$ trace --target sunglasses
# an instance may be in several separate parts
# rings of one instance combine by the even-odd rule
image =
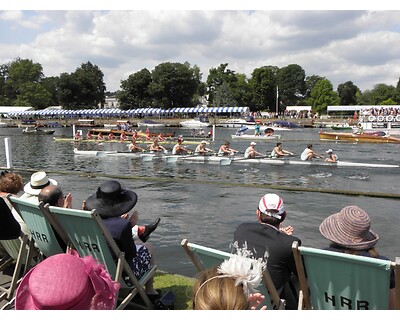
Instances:
[[[3,176],[11,172],[8,170],[4,170],[0,172],[0,176]]]

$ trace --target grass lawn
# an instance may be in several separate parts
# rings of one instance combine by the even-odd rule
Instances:
[[[170,274],[157,271],[154,280],[154,287],[161,290],[163,294],[170,289],[175,295],[174,310],[192,310],[192,286],[194,282],[193,278],[186,277],[174,274]]]

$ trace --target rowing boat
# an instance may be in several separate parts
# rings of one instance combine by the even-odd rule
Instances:
[[[253,159],[244,158],[243,156],[228,156],[206,155],[170,155],[163,153],[139,153],[107,151],[84,151],[80,151],[75,148],[73,153],[77,154],[97,156],[124,156],[140,158],[144,161],[162,160],[168,163],[186,162],[191,163],[228,165],[235,164],[246,164],[291,165],[319,166],[334,167],[349,167],[382,168],[399,168],[399,165],[378,163],[369,163],[355,162],[339,161],[335,163],[327,162],[322,160],[306,161],[284,158],[272,158],[269,156],[264,156]]]
[[[47,135],[54,134],[55,130],[25,130],[25,129],[21,132],[25,135]]]
[[[122,140],[116,139],[110,140],[106,139],[102,140],[92,139],[78,139],[62,137],[53,137],[54,141],[61,142],[67,142],[88,143],[130,143],[133,141],[131,140]],[[184,144],[192,144],[196,145],[198,144],[203,140],[210,140],[202,138],[200,139],[187,138],[189,139],[187,141],[185,137]],[[176,139],[172,140],[168,139],[163,140],[165,141],[160,141],[157,143],[162,144],[176,144]],[[154,141],[149,141],[137,140],[136,143],[139,144],[152,144],[153,142]]]
[[[242,158],[228,159],[220,162],[221,165],[229,165],[235,163],[260,164],[283,165],[297,165],[316,166],[339,167],[359,167],[382,168],[399,168],[400,166],[391,164],[373,163],[348,162],[344,161],[338,161],[334,163],[330,162],[326,162],[322,160],[308,161],[297,160],[287,159],[282,159],[262,157],[257,159],[247,159],[243,157]]]
[[[319,134],[320,140],[339,141],[357,142],[376,143],[400,143],[400,138],[394,137],[389,135],[382,136],[377,134],[365,133],[360,134],[352,133],[346,133],[340,132],[342,133],[330,132],[320,132]]]
[[[243,134],[241,135],[231,135],[231,139],[236,140],[271,140],[280,139],[281,137],[281,135],[269,135],[271,136],[263,135],[257,136],[253,134]]]

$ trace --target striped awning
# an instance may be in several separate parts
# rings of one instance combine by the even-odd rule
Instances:
[[[142,108],[123,110],[117,108],[101,109],[83,109],[79,110],[57,109],[31,110],[21,111],[13,111],[8,113],[8,116],[13,117],[38,116],[57,116],[72,117],[89,116],[93,117],[114,116],[132,116],[140,114],[143,115],[149,115],[171,113],[240,113],[249,112],[249,107],[207,107],[201,106],[199,107],[183,107],[166,109],[147,107],[149,108]]]

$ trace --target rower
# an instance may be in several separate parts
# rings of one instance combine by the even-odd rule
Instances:
[[[233,155],[238,152],[237,150],[230,148],[230,143],[231,142],[227,141],[219,148],[218,155],[219,156],[226,156]]]
[[[271,157],[276,158],[281,158],[285,156],[286,155],[293,155],[293,153],[289,151],[285,150],[282,147],[282,143],[277,141],[276,146],[272,151],[271,153]]]
[[[87,131],[86,139],[89,140],[93,139],[92,132],[91,134],[90,130]]]
[[[127,139],[127,137],[124,131],[123,130],[120,136],[120,140],[123,141]]]
[[[176,144],[175,145],[172,150],[172,155],[177,155],[188,154],[192,153],[192,151],[188,149],[183,147],[182,144],[184,140],[182,139],[184,138],[179,137]]]
[[[256,143],[255,142],[251,142],[250,145],[245,151],[244,157],[249,159],[253,159],[257,156],[264,156],[264,155],[255,150]]]
[[[213,152],[213,150],[206,147],[206,146],[208,143],[208,142],[204,140],[196,147],[195,152],[195,154],[206,155],[206,153],[211,152]]]
[[[99,132],[97,136],[97,140],[104,140],[104,138],[101,132]]]
[[[313,147],[312,144],[309,144],[303,151],[300,157],[301,157],[301,160],[306,161],[310,161],[314,158],[325,158],[321,155],[320,155],[312,150]]]
[[[115,137],[111,131],[108,136],[109,141],[110,140],[114,140],[115,138]]]
[[[325,152],[329,155],[328,156],[325,160],[327,162],[329,162],[336,163],[338,159],[338,156],[335,154],[334,154],[332,149],[329,149]]]
[[[136,152],[140,152],[144,151],[144,149],[138,146],[137,147],[136,140],[137,139],[132,139],[132,141],[128,146],[128,147],[130,151],[131,152],[135,153]]]
[[[165,148],[162,146],[158,144],[158,137],[157,137],[153,139],[153,143],[148,147],[149,151],[158,152],[163,152],[161,151],[167,152],[166,148]]]

